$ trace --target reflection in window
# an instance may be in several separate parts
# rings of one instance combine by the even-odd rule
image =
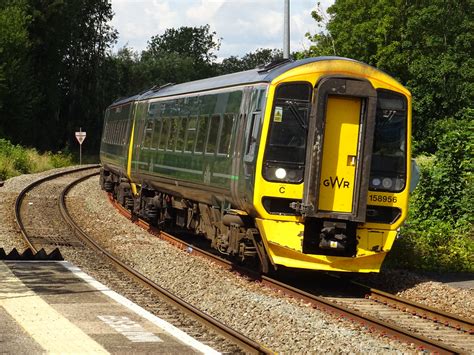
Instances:
[[[176,151],[180,151],[179,152],[183,151],[185,139],[186,129],[187,118],[185,117],[179,117],[178,119],[177,132]]]
[[[223,123],[221,132],[220,137],[220,142],[218,152],[219,154],[223,154],[227,155],[229,154],[231,138],[232,134],[232,129],[235,116],[234,114],[225,114],[223,118]]]
[[[168,151],[173,151],[176,141],[177,133],[177,126],[178,122],[177,121],[177,117],[173,117],[168,120],[169,122],[170,127],[167,148]]]
[[[195,142],[197,127],[197,117],[190,117],[188,120],[187,130],[186,139],[185,151],[190,152],[193,150],[194,142]]]
[[[170,123],[170,119],[168,118],[163,118],[163,122],[162,124],[163,126],[161,132],[161,138],[159,144],[159,149],[163,150],[165,149],[167,144],[167,140],[169,136]]]
[[[221,120],[220,115],[212,115],[210,121],[209,134],[208,141],[206,147],[206,153],[215,153],[217,149],[218,139],[218,135],[220,123]]]
[[[154,125],[153,124],[154,122],[150,120],[146,122],[145,129],[145,136],[144,140],[143,147],[148,148],[150,148],[152,143],[152,137]]]
[[[206,141],[207,131],[208,116],[200,116],[199,119],[199,124],[196,142],[195,150],[196,154],[204,151],[204,146]]]
[[[152,147],[153,149],[157,149],[159,147],[159,143],[161,134],[162,125],[162,121],[163,120],[159,119],[155,121],[155,125],[153,137]]]

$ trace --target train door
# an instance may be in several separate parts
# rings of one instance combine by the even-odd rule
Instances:
[[[358,222],[365,222],[369,178],[376,108],[376,91],[369,82],[355,79],[331,77],[321,80],[315,90],[309,124],[308,147],[306,154],[306,166],[304,182],[304,190],[301,213],[305,218],[305,229],[303,245],[303,252],[332,255],[350,256],[356,254],[356,230]]]
[[[376,107],[376,91],[369,82],[346,78],[324,78],[316,87],[310,120],[307,152],[303,204],[305,217],[333,218],[358,222],[365,222],[366,205]]]
[[[326,111],[324,129],[324,140],[322,152],[321,169],[319,180],[319,199],[317,202],[317,207],[318,211],[329,211],[339,213],[352,213],[354,208],[355,177],[358,145],[359,141],[360,115],[362,103],[360,98],[352,97],[343,97],[330,95],[327,99]]]

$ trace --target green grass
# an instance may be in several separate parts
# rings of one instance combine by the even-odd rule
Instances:
[[[70,154],[60,153],[54,153],[50,152],[40,153],[34,148],[25,148],[18,145],[15,145],[5,139],[0,139],[0,180],[5,180],[22,174],[35,173],[52,169],[69,166],[74,164],[73,158]]]

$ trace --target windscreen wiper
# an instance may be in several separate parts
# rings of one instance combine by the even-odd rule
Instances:
[[[303,130],[307,131],[308,126],[307,125],[304,119],[301,115],[296,104],[292,101],[288,100],[284,103],[287,104],[290,110],[296,118],[299,124],[303,129]]]

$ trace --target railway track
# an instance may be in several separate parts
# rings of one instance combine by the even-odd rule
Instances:
[[[67,225],[61,222],[57,201],[59,195],[50,193],[66,183],[78,177],[73,175],[88,176],[92,176],[98,174],[98,165],[93,165],[70,170],[66,170],[41,178],[26,186],[19,194],[15,202],[15,216],[16,222],[26,243],[35,254],[41,249],[45,249],[47,253],[53,248],[66,246],[69,247],[79,245],[75,237],[71,238]],[[53,217],[52,219],[37,218],[44,214]],[[95,169],[96,171],[92,173],[89,172]]]
[[[474,324],[472,320],[462,318],[377,290],[368,287],[360,284],[353,284],[342,295],[340,290],[338,297],[328,296],[323,296],[315,289],[301,287],[297,288],[268,277],[262,276],[261,281],[268,286],[309,303],[314,307],[337,315],[361,324],[372,330],[410,344],[415,344],[419,350],[424,350],[442,354],[472,353],[474,346]],[[211,259],[229,269],[235,270],[236,266],[230,262],[198,248],[164,232],[158,230],[152,227],[144,221],[135,219],[132,221],[162,239],[190,253],[200,255]],[[124,215],[131,219],[130,212],[111,200],[118,210]],[[247,275],[257,277],[247,270],[239,270]],[[353,292],[359,295],[354,297]],[[360,293],[366,296],[360,297]]]
[[[41,249],[49,251],[59,247],[63,256],[103,283],[150,311],[190,334],[198,340],[222,352],[229,353],[272,353],[271,351],[188,304],[134,270],[95,243],[69,216],[65,202],[68,191],[76,184],[98,174],[97,165],[58,173],[36,181],[25,188],[19,195],[15,204],[15,215],[19,228],[32,251],[36,252]]]

